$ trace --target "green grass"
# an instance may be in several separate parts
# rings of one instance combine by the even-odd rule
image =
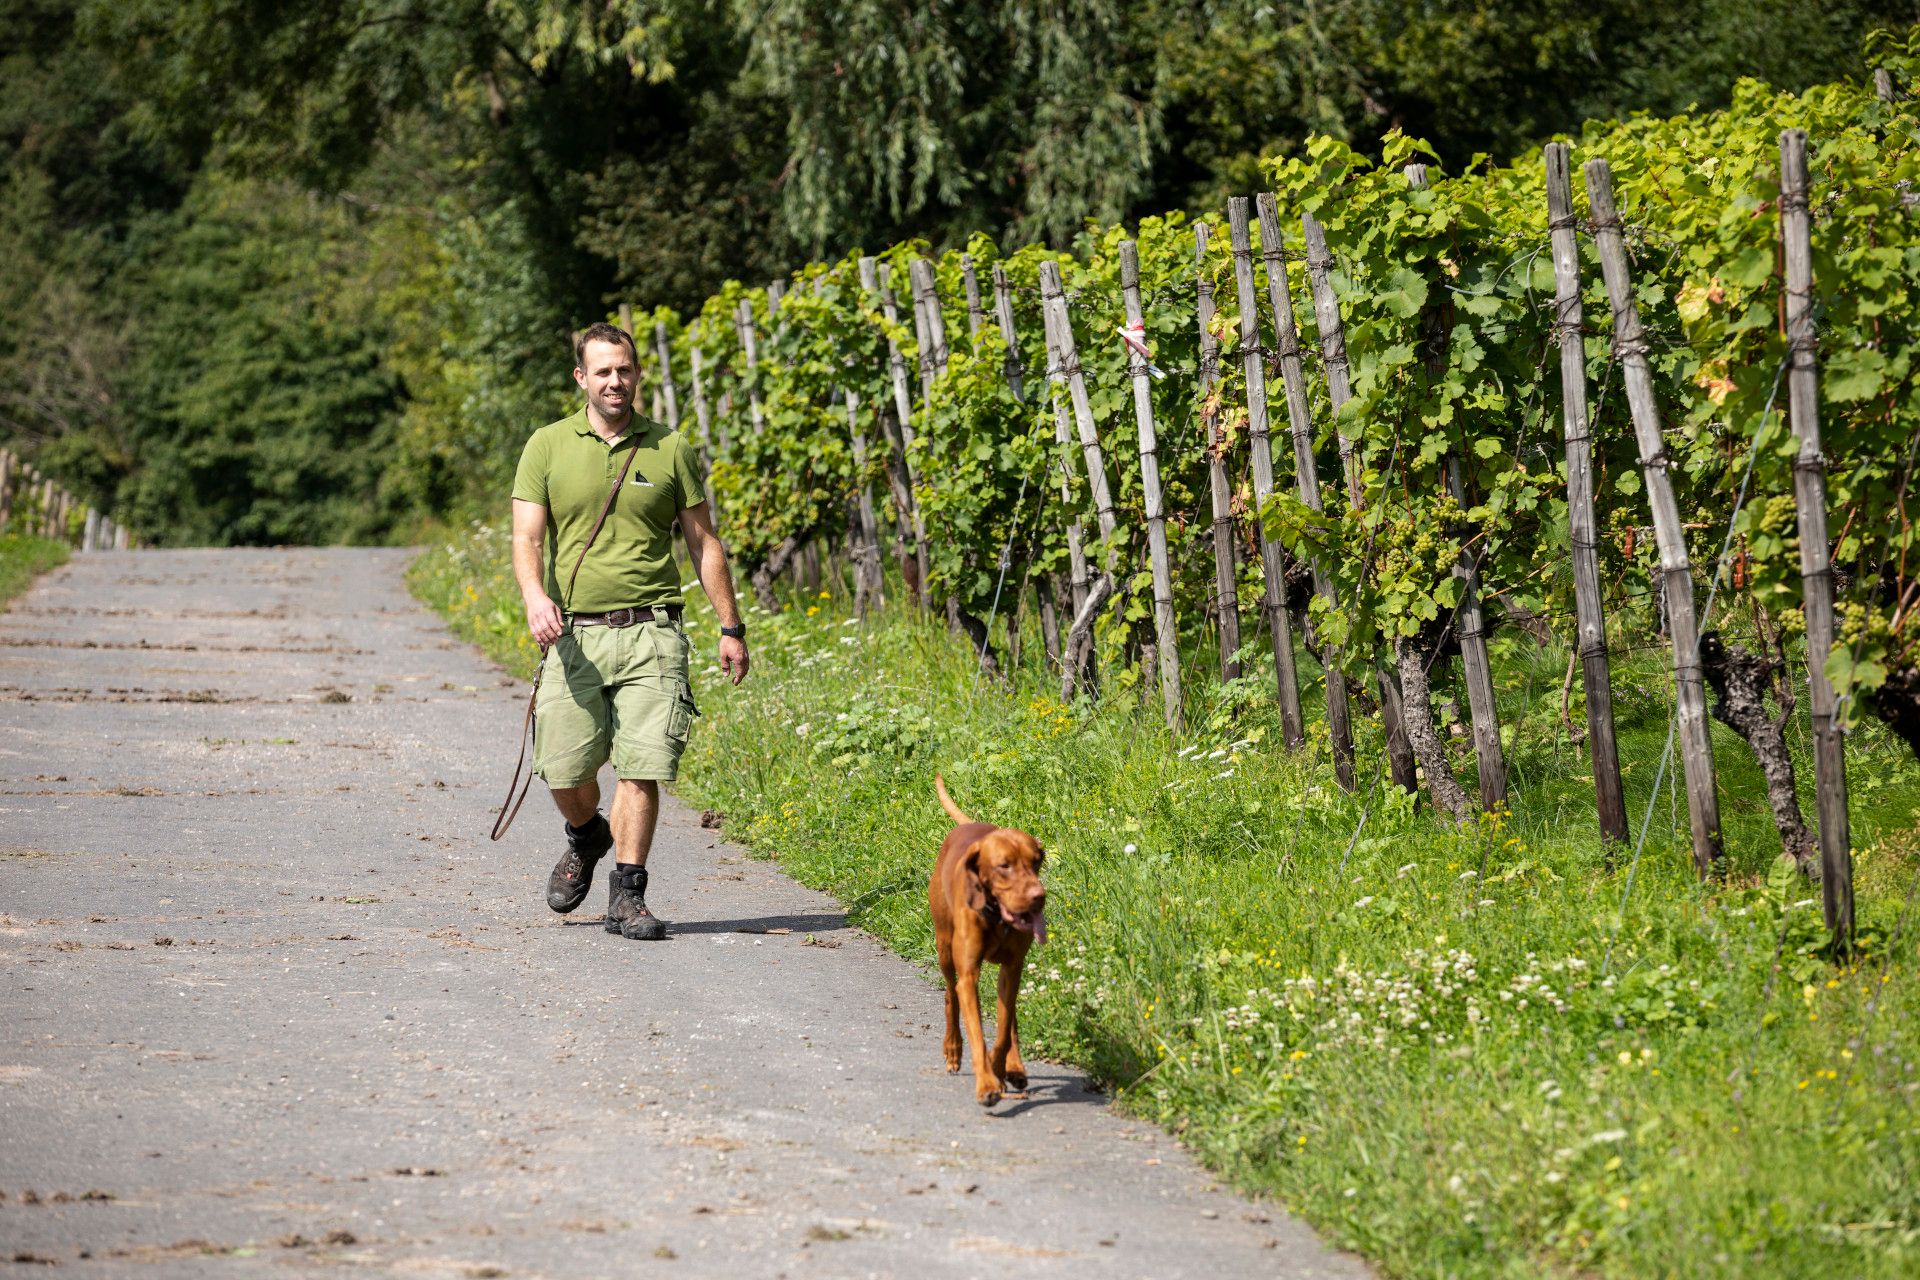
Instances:
[[[1731,876],[1705,889],[1690,874],[1684,804],[1662,790],[1633,882],[1602,858],[1585,770],[1559,728],[1565,651],[1508,638],[1497,656],[1514,810],[1462,834],[1384,784],[1366,800],[1379,729],[1362,723],[1360,794],[1338,791],[1319,738],[1303,756],[1283,750],[1265,676],[1223,689],[1189,660],[1191,733],[1176,740],[1124,673],[1110,674],[1103,702],[1062,707],[1032,665],[1009,688],[976,679],[966,653],[938,624],[897,610],[865,626],[849,621],[841,594],[779,615],[751,617],[754,675],[736,691],[709,672],[680,793],[726,813],[727,834],[850,904],[856,921],[917,962],[931,961],[924,878],[947,821],[931,792],[936,767],[971,814],[1032,829],[1048,848],[1051,942],[1033,956],[1022,998],[1023,1039],[1042,1055],[1082,1065],[1110,1084],[1120,1105],[1165,1124],[1243,1190],[1270,1195],[1392,1276],[1910,1276],[1920,1264],[1920,1005],[1911,982],[1920,911],[1908,916],[1920,849],[1920,767],[1874,725],[1849,743],[1863,958],[1849,967],[1823,960],[1817,890],[1781,873],[1759,775],[1744,744],[1714,726]],[[524,627],[496,532],[476,531],[421,558],[413,586],[495,656],[525,671]],[[1638,832],[1667,730],[1666,678],[1657,648],[1620,658],[1614,674],[1630,813]],[[713,638],[710,614],[694,606],[697,650]]]
[[[0,609],[25,591],[39,575],[66,562],[70,555],[70,548],[64,543],[49,539],[11,534],[0,535]]]

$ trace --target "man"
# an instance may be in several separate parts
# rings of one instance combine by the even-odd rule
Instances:
[[[546,901],[555,912],[572,912],[590,892],[594,868],[610,847],[616,855],[604,928],[630,939],[661,940],[667,927],[646,905],[647,861],[658,817],[659,782],[673,780],[696,711],[689,683],[690,642],[681,623],[682,593],[672,554],[672,527],[677,521],[706,593],[720,619],[719,662],[736,686],[748,673],[747,649],[724,546],[715,534],[694,445],[679,433],[633,413],[638,356],[627,332],[599,322],[577,338],[574,377],[586,396],[581,412],[535,431],[525,447],[513,486],[512,560],[530,631],[545,652],[535,713],[535,772],[546,781],[566,824],[567,848],[550,874]],[[597,772],[611,758],[618,779],[608,816],[600,815]],[[583,559],[580,555],[624,466],[619,492]]]

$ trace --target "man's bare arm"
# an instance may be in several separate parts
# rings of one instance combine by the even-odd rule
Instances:
[[[691,559],[722,626],[738,626],[741,620],[726,551],[712,524],[710,504],[704,503],[680,511],[678,519]],[[719,642],[720,664],[736,685],[747,675],[749,662],[744,640],[722,635]]]
[[[541,565],[541,554],[548,514],[547,508],[541,504],[515,498],[512,503],[512,525],[511,548],[514,575],[522,594],[530,633],[543,649],[551,645],[563,630],[563,619],[558,608],[546,593]]]

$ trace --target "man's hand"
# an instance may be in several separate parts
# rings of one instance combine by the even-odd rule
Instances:
[[[544,650],[552,645],[562,633],[564,624],[561,612],[549,597],[542,592],[525,596],[526,617],[530,632],[538,645]]]
[[[744,640],[728,636],[722,636],[719,641],[719,658],[722,669],[730,676],[732,684],[736,686],[748,675],[749,663],[747,648]]]

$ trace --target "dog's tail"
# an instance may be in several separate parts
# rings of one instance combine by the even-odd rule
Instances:
[[[935,779],[937,795],[943,807],[957,824],[967,824],[974,821],[959,808],[948,794],[940,775],[936,773]]]

